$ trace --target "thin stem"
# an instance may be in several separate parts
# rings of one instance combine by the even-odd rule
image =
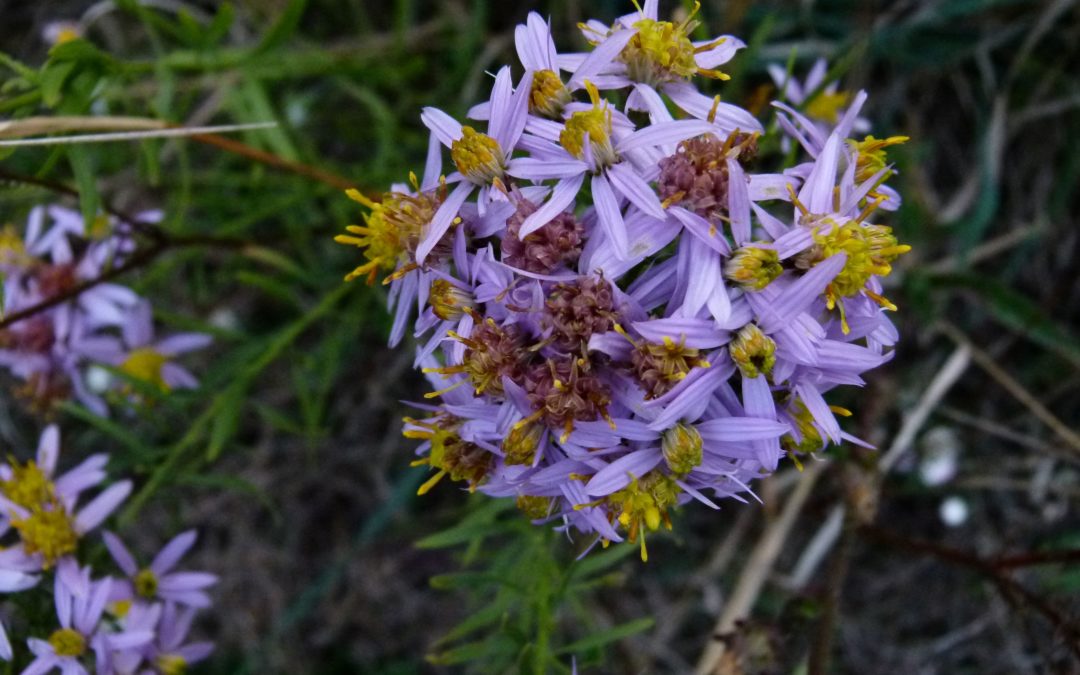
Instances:
[[[153,244],[135,253],[121,265],[111,268],[94,278],[80,282],[60,293],[8,315],[0,319],[0,331],[12,325],[74,298],[92,288],[116,278],[130,271],[146,266],[169,248],[193,246],[212,246],[238,248],[249,243],[243,240],[196,236],[188,237],[166,237],[162,232],[162,238]]]
[[[909,538],[872,526],[864,526],[859,532],[878,542],[903,550],[932,556],[944,562],[976,571],[993,582],[1005,599],[1019,609],[1025,605],[1033,608],[1049,622],[1064,639],[1067,646],[1076,657],[1080,659],[1080,625],[1071,617],[1065,616],[1060,610],[1026,588],[1001,569],[1019,565],[1002,565],[1001,562],[1028,562],[1043,554],[1034,554],[994,560],[987,560],[962,550],[950,548],[930,541]],[[1069,551],[1068,559],[1073,559],[1079,552]],[[1059,562],[1064,556],[1060,556],[1053,562]]]
[[[313,179],[340,190],[345,190],[357,187],[355,183],[341,176],[299,162],[295,162],[283,159],[271,153],[266,152],[232,139],[216,134],[196,134],[189,137],[193,140],[242,156],[260,163]]]

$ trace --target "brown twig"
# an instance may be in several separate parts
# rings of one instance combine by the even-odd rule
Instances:
[[[807,669],[808,675],[826,675],[829,671],[834,635],[840,612],[840,599],[844,581],[847,577],[856,529],[851,509],[845,511],[840,538],[834,551],[828,567],[821,614],[816,626],[814,638],[810,645]]]
[[[230,248],[237,248],[249,244],[244,240],[197,236],[185,237],[169,237],[161,233],[161,238],[154,243],[136,252],[123,263],[105,271],[98,276],[78,283],[60,293],[20,310],[7,315],[0,319],[0,330],[74,298],[89,289],[116,278],[124,274],[149,264],[167,249],[192,246],[216,246]]]
[[[1030,552],[994,558],[990,563],[994,568],[1001,570],[1048,564],[1080,562],[1080,548],[1079,549],[1065,550],[1034,552]]]
[[[1004,569],[1048,562],[1069,561],[1080,558],[1080,551],[1034,553],[988,560],[962,550],[951,548],[926,540],[908,538],[878,527],[864,526],[859,532],[875,541],[899,549],[932,556],[942,561],[978,572],[995,584],[1002,596],[1013,605],[1019,607],[1025,604],[1033,608],[1054,626],[1076,658],[1080,658],[1080,624],[1063,614],[1060,610],[1026,588],[1006,573]]]
[[[238,141],[215,134],[196,134],[189,137],[193,140],[239,155],[266,165],[284,170],[313,179],[340,190],[345,190],[357,187],[355,183],[341,176],[298,162],[283,159],[271,153],[263,151]]]
[[[813,486],[827,465],[826,461],[810,463],[800,475],[795,489],[784,505],[779,517],[766,528],[752,551],[733,592],[728,599],[698,662],[695,671],[696,675],[712,675],[720,663],[725,651],[723,636],[734,629],[738,620],[746,618],[758,597],[804,504],[809,497]]]
[[[1080,435],[1059,419],[1018,381],[1002,368],[990,354],[975,345],[961,330],[949,323],[944,321],[939,324],[942,331],[959,346],[970,351],[972,360],[1003,387],[1010,394],[1057,435],[1075,455],[1080,455]]]

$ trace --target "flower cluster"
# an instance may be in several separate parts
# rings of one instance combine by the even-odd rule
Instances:
[[[0,624],[0,660],[29,662],[23,673],[46,673],[55,669],[67,673],[129,674],[139,672],[181,673],[186,665],[208,657],[213,645],[204,642],[186,643],[195,612],[212,604],[205,590],[218,581],[214,575],[202,572],[177,572],[172,569],[195,542],[195,532],[185,532],[168,543],[147,566],[141,568],[117,536],[105,532],[104,541],[121,574],[96,578],[83,561],[90,558],[81,544],[123,501],[131,491],[130,481],[115,482],[82,505],[84,493],[98,489],[106,478],[107,455],[93,455],[63,474],[55,475],[59,458],[60,438],[58,429],[52,425],[43,432],[35,458],[21,463],[13,458],[0,466],[0,537],[4,538],[0,558],[0,594],[36,592],[55,604],[55,618],[42,625],[39,613],[16,614],[18,625],[43,632],[27,640],[28,654],[16,653],[3,623],[12,617],[7,612]],[[52,589],[42,580],[51,576]]]
[[[884,148],[905,139],[849,139],[866,95],[832,96],[836,115],[828,122],[776,101],[777,139],[749,111],[698,91],[699,78],[727,80],[720,68],[745,45],[732,36],[694,42],[696,20],[662,21],[655,0],[609,26],[593,20],[581,25],[592,50],[583,54],[559,54],[547,23],[535,13],[515,33],[523,74],[515,83],[510,66],[497,71],[489,101],[470,109],[468,125],[433,107],[420,116],[432,133],[424,175],[375,199],[350,191],[370,212],[336,241],[361,248],[366,261],[346,278],[386,276],[394,318],[391,345],[401,341],[416,306],[417,363],[435,387],[425,417],[406,419],[405,436],[422,441],[416,463],[434,471],[421,494],[446,477],[493,496],[513,497],[529,518],[594,535],[594,541],[639,541],[645,559],[645,533],[669,526],[671,509],[693,499],[716,509],[715,499],[747,494],[750,482],[775,470],[785,455],[794,461],[842,441],[862,443],[840,429],[836,416],[850,413],[827,402],[823,394],[840,385],[861,385],[861,374],[887,361],[898,336],[884,312],[896,308],[884,297],[880,280],[907,247],[899,244],[889,228],[872,221],[878,210],[896,208],[899,197],[883,184],[891,174]],[[805,153],[800,164],[781,165],[780,136]],[[442,176],[445,147],[455,170]],[[772,173],[756,168],[776,157]]]
[[[15,393],[35,413],[48,414],[56,403],[73,397],[97,414],[106,416],[109,400],[124,405],[143,400],[147,393],[198,384],[192,374],[171,360],[177,355],[206,346],[211,339],[205,334],[185,333],[155,341],[151,304],[124,285],[99,281],[102,275],[128,258],[136,247],[129,224],[103,215],[87,224],[79,213],[58,206],[36,207],[31,211],[24,235],[10,225],[0,229],[0,275],[3,279],[3,309],[7,316],[59,297],[65,301],[37,312],[0,329],[0,364],[23,383]],[[156,213],[141,214],[142,221],[154,220]]]

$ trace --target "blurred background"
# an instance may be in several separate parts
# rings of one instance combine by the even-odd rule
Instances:
[[[532,9],[551,16],[560,50],[585,49],[575,23],[592,17],[607,22],[634,8],[618,1],[239,0],[231,4],[174,0],[0,2],[0,51],[37,69],[48,62],[50,22],[76,21],[96,51],[78,55],[52,106],[52,114],[140,115],[189,124],[277,121],[276,129],[236,135],[240,149],[187,140],[84,146],[77,159],[63,147],[29,148],[0,157],[0,168],[80,187],[119,209],[164,208],[167,232],[239,239],[233,249],[189,247],[172,250],[126,280],[156,301],[158,319],[170,327],[212,332],[217,343],[193,365],[203,384],[124,426],[65,409],[58,413],[70,446],[111,451],[115,467],[145,479],[169,457],[177,457],[130,537],[157,547],[162,532],[195,525],[203,534],[192,563],[223,577],[201,632],[218,641],[217,655],[199,673],[522,673],[536,650],[548,649],[568,673],[572,654],[582,673],[690,673],[709,647],[713,673],[1080,673],[1080,532],[1080,345],[1076,338],[1080,309],[1080,8],[1076,1],[966,0],[704,0],[701,35],[734,34],[750,45],[727,68],[733,79],[717,89],[729,101],[755,106],[775,94],[765,66],[791,63],[797,77],[823,56],[844,90],[868,89],[873,135],[907,134],[913,140],[891,151],[904,204],[888,224],[913,248],[889,279],[902,339],[895,359],[834,402],[855,410],[847,429],[879,446],[875,454],[840,448],[829,461],[801,472],[790,466],[759,486],[764,503],[682,508],[672,533],[651,539],[649,563],[619,547],[574,563],[579,544],[529,526],[504,505],[442,485],[422,498],[414,494],[426,471],[409,468],[414,443],[400,437],[400,419],[427,388],[411,367],[411,348],[388,351],[384,289],[340,281],[359,258],[331,238],[362,213],[341,191],[348,184],[374,195],[422,167],[426,139],[419,108],[434,104],[460,117],[488,92],[490,71],[514,62],[513,29]],[[62,200],[45,188],[4,180],[0,192],[2,219],[20,224],[33,204]],[[6,397],[0,407],[0,444],[31,448],[41,424]],[[0,87],[0,116],[42,114],[41,103]],[[660,14],[686,14],[692,4],[664,0]]]

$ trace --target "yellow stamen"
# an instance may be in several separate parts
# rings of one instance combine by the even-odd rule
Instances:
[[[505,171],[505,158],[501,148],[495,139],[464,125],[462,129],[462,137],[451,144],[451,157],[459,171],[473,183],[484,185],[502,177]]]
[[[434,486],[438,484],[447,473],[447,469],[442,469],[432,477],[422,484],[417,491],[417,495],[422,496],[431,490]]]
[[[77,631],[71,628],[62,628],[53,632],[48,639],[48,642],[57,656],[74,658],[82,656],[85,652],[87,646],[85,637]]]

